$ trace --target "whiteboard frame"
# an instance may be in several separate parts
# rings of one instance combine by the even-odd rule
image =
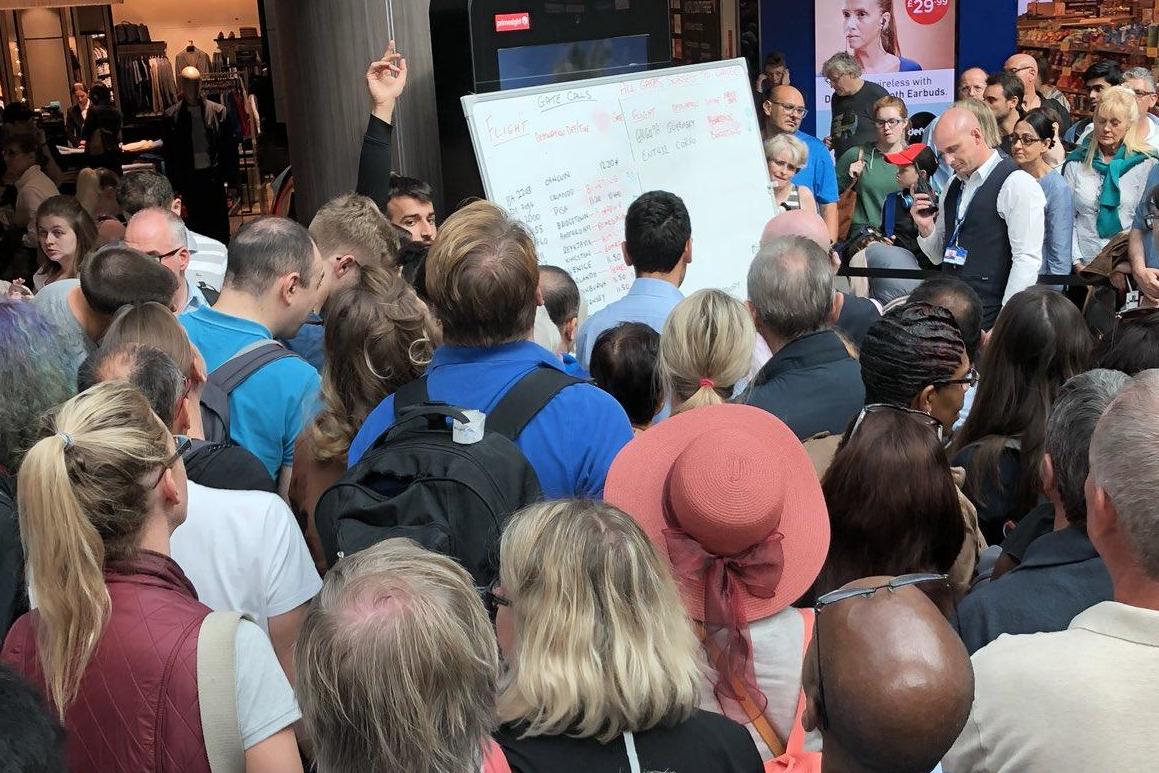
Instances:
[[[487,199],[494,201],[485,159],[481,149],[480,135],[476,128],[474,113],[475,106],[481,103],[554,92],[568,88],[594,87],[688,73],[736,67],[744,74],[744,80],[748,82],[747,61],[741,57],[733,59],[699,63],[674,67],[608,76],[487,93],[464,95],[461,100],[471,139],[473,149]],[[757,127],[757,141],[760,157],[764,158],[763,128],[753,100],[749,99],[747,103]],[[752,88],[749,83],[744,94],[751,94]]]

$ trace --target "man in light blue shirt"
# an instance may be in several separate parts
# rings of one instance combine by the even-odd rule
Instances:
[[[670,312],[684,297],[679,288],[683,281],[692,258],[690,217],[682,200],[674,194],[662,191],[651,191],[643,194],[632,203],[625,218],[625,238],[622,249],[625,264],[634,269],[636,278],[627,295],[590,316],[580,328],[576,344],[577,357],[584,370],[590,371],[590,361],[595,342],[601,333],[624,322],[645,323],[660,333]]]
[[[481,201],[465,206],[446,220],[427,258],[425,270],[427,292],[442,324],[443,343],[435,352],[426,374],[428,398],[466,409],[490,413],[514,385],[538,367],[564,368],[557,355],[529,340],[540,300],[538,260],[531,235],[491,202]],[[546,499],[576,497],[601,499],[608,468],[617,454],[634,436],[626,414],[612,396],[589,383],[574,383],[559,390],[514,440],[534,470]],[[353,467],[395,422],[395,397],[391,394],[370,413],[349,446],[348,465]]]
[[[156,259],[177,277],[179,286],[174,298],[174,308],[180,314],[210,305],[201,290],[187,275],[191,254],[187,246],[188,238],[187,230],[182,219],[168,209],[154,207],[141,210],[132,216],[126,228],[124,239],[126,245]]]
[[[244,349],[271,339],[293,337],[313,308],[325,274],[323,260],[305,228],[285,218],[268,218],[245,225],[232,240],[224,286],[214,307],[204,306],[178,317],[202,355],[210,373]],[[288,494],[294,447],[297,436],[316,411],[320,380],[318,372],[301,358],[292,356],[271,362],[255,372],[232,392],[229,399],[231,439],[260,458],[284,497]]]

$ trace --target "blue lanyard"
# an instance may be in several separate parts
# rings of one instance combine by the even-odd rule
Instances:
[[[956,218],[956,222],[955,227],[947,244],[950,247],[956,247],[960,230],[968,213],[969,207],[972,204],[977,192],[976,190],[970,201],[965,208]],[[961,202],[965,192],[965,182],[963,182],[962,188],[958,200],[958,206],[961,210]]]

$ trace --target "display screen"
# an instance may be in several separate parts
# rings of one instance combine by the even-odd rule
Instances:
[[[559,83],[595,77],[644,71],[648,69],[648,34],[576,42],[548,44],[498,49],[500,85],[501,90]]]

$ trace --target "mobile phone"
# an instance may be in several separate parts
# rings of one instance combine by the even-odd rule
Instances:
[[[931,202],[930,206],[918,212],[924,216],[932,216],[937,214],[939,208],[938,205],[937,195],[929,179],[928,173],[919,170],[918,181],[913,189],[913,194],[924,194],[929,196]]]

